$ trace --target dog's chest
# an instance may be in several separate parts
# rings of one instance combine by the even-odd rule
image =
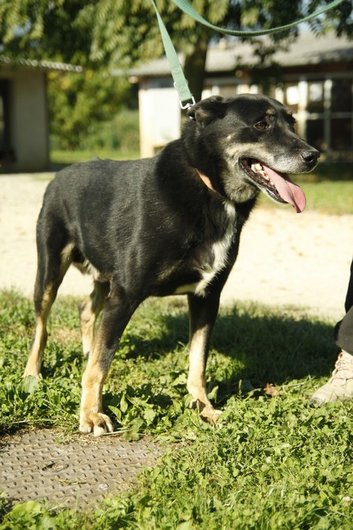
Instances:
[[[182,294],[193,293],[201,296],[205,296],[207,288],[221,271],[225,268],[228,262],[230,248],[233,242],[235,227],[235,218],[236,214],[234,206],[230,203],[226,203],[224,206],[227,217],[226,229],[222,237],[209,244],[209,257],[205,262],[200,264],[197,269],[201,276],[201,279],[197,282],[186,285],[182,285],[176,289],[175,294]]]

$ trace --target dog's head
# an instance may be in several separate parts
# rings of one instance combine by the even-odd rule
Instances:
[[[289,180],[288,173],[299,173],[312,171],[317,163],[319,152],[300,138],[294,131],[295,120],[282,104],[271,98],[260,95],[240,95],[233,98],[210,97],[189,108],[187,113],[192,122],[187,126],[186,141],[191,142],[193,162],[197,168],[216,180],[219,188],[233,202],[244,202],[255,197],[260,189],[277,202],[292,204],[298,213],[305,209],[305,196],[301,188]]]

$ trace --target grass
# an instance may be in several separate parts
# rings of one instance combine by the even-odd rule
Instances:
[[[334,181],[326,180],[313,182],[309,182],[304,179],[295,179],[296,183],[300,184],[304,191],[307,199],[306,211],[314,211],[329,215],[353,215],[353,176],[351,181]],[[270,200],[263,194],[260,195],[259,206],[266,209],[270,209],[288,207],[288,205],[279,205]]]
[[[294,181],[302,187],[305,193],[307,200],[307,210],[314,211],[330,215],[336,215],[353,214],[353,167],[351,163],[332,163],[324,162],[319,164],[313,173],[305,174],[294,176]],[[261,194],[259,202],[260,206],[267,209],[272,208],[279,208],[283,207],[267,199],[264,194]]]
[[[139,152],[135,150],[126,151],[128,150],[123,151],[116,149],[103,149],[99,148],[95,149],[86,150],[70,151],[56,149],[51,151],[50,156],[51,163],[54,167],[56,169],[69,164],[91,160],[95,158],[123,160],[128,159],[136,159],[140,157]]]
[[[147,301],[136,313],[121,341],[105,389],[105,409],[109,410],[123,436],[132,440],[147,434],[166,445],[166,454],[154,469],[144,472],[135,488],[128,493],[111,498],[94,511],[82,512],[59,510],[37,502],[18,504],[9,509],[5,497],[0,497],[1,529],[53,528],[58,529],[216,529],[351,529],[353,501],[353,402],[335,404],[321,408],[311,408],[308,398],[315,388],[327,378],[337,353],[332,338],[333,323],[307,316],[304,310],[292,307],[276,309],[250,304],[224,308],[217,322],[208,367],[209,391],[216,405],[224,410],[220,423],[215,428],[203,423],[189,407],[185,387],[187,364],[187,318],[184,298]],[[77,299],[59,298],[52,315],[49,340],[44,363],[43,378],[38,385],[23,387],[21,376],[32,337],[33,319],[31,303],[17,293],[2,291],[0,295],[0,364],[3,383],[0,387],[0,429],[5,433],[26,426],[60,426],[68,432],[76,430],[83,361],[78,330]]]

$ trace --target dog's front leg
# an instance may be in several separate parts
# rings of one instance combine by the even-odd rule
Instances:
[[[85,371],[82,380],[82,393],[80,411],[80,424],[79,428],[81,432],[86,433],[93,432],[94,436],[99,436],[105,433],[113,431],[113,426],[109,417],[103,413],[102,400],[102,395],[103,385],[108,373],[119,339],[133,312],[132,308],[132,304],[128,303],[125,294],[119,289],[111,290],[109,296],[105,302],[103,310],[102,320],[95,339],[93,348],[90,353]]]
[[[214,409],[207,396],[206,389],[206,380],[205,375],[210,337],[217,316],[219,305],[219,293],[203,298],[193,295],[188,295],[189,309],[190,343],[189,346],[189,371],[187,383],[187,388],[193,399],[193,405],[197,407],[202,418],[212,423],[216,421],[220,415],[220,411]]]

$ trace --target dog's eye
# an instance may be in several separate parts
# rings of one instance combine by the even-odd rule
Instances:
[[[255,128],[258,130],[263,131],[267,130],[271,128],[271,124],[270,120],[266,119],[263,119],[255,124]]]

